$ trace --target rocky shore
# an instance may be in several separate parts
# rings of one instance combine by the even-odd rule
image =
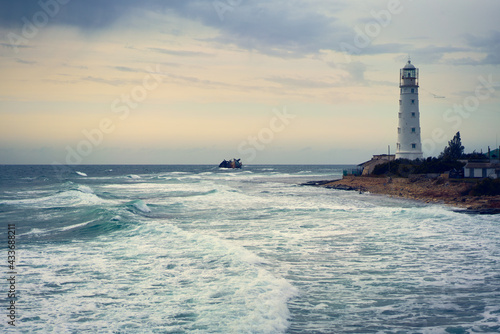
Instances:
[[[393,197],[407,198],[422,201],[429,203],[441,203],[467,209],[467,213],[494,214],[500,214],[500,196],[471,196],[469,193],[474,184],[469,182],[439,178],[430,179],[424,176],[416,176],[408,178],[396,178],[378,177],[348,176],[339,180],[327,181],[314,181],[306,183],[303,185],[317,186],[334,189],[367,192],[387,195]]]

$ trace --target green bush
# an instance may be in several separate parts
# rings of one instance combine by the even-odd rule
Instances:
[[[437,173],[443,173],[454,169],[458,170],[463,168],[465,164],[460,162],[456,160],[455,161],[447,160],[436,158],[428,158],[416,167],[414,173],[418,174]]]
[[[496,179],[486,178],[476,184],[472,189],[470,193],[474,196],[491,196],[500,195],[500,179]]]
[[[458,161],[449,161],[437,158],[429,158],[425,160],[416,160],[398,159],[393,161],[378,165],[374,168],[373,175],[381,175],[388,174],[393,176],[406,177],[412,174],[440,174],[454,169],[459,170],[463,168],[464,164]],[[390,165],[390,171],[388,170]]]

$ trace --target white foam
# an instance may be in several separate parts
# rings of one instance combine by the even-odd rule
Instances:
[[[78,171],[75,172],[75,173],[81,176],[82,176],[86,177],[87,175],[88,174]]]
[[[89,186],[83,185],[79,185],[77,189],[82,192],[85,193],[89,194],[93,194],[94,192]]]
[[[29,231],[20,235],[42,235],[50,232],[50,230],[48,229],[42,229],[34,228]]]
[[[132,205],[138,210],[145,213],[150,213],[151,211],[151,209],[147,206],[146,202],[145,204],[142,200],[136,200],[138,201],[134,201]]]
[[[31,329],[40,328],[73,332],[98,331],[106,330],[118,332],[133,328],[141,328],[146,320],[150,331],[183,332],[202,332],[249,333],[283,333],[288,326],[289,311],[286,302],[298,292],[285,280],[264,269],[260,263],[266,262],[247,250],[233,243],[200,233],[184,231],[163,221],[152,221],[133,230],[127,230],[109,239],[103,237],[98,240],[82,243],[59,245],[54,244],[44,245],[42,254],[39,250],[26,249],[23,255],[25,279],[22,286],[28,291],[37,292],[29,294],[29,307],[24,304],[23,317],[31,320],[23,325]]]
[[[49,196],[33,198],[18,200],[5,200],[0,203],[4,204],[13,205],[25,205],[43,208],[46,207],[72,206],[76,206],[97,205],[106,203],[107,201],[104,200],[92,193],[88,193],[77,190],[71,190],[62,192]]]
[[[63,227],[62,228],[44,229],[33,228],[28,232],[21,235],[41,235],[48,234],[55,231],[68,231],[77,228],[87,225],[94,221],[89,221],[81,223]]]
[[[74,229],[88,225],[90,223],[94,221],[88,221],[86,222],[85,222],[68,226],[61,228],[60,227],[60,231],[66,231]]]

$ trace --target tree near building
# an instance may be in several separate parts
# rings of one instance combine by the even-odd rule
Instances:
[[[464,146],[462,146],[460,135],[460,132],[457,132],[451,141],[448,142],[448,146],[444,148],[444,151],[440,154],[439,158],[440,158],[446,161],[454,161],[459,159],[462,157],[464,150]]]

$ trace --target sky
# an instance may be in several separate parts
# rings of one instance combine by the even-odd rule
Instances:
[[[60,0],[20,1],[0,0],[0,164],[217,164],[224,159],[241,158],[244,164],[356,164],[368,160],[375,154],[395,153],[399,104],[399,71],[409,59],[420,71],[419,99],[424,156],[437,156],[459,130],[466,152],[494,149],[500,142],[500,42],[500,1],[432,0],[337,0],[143,0]]]

